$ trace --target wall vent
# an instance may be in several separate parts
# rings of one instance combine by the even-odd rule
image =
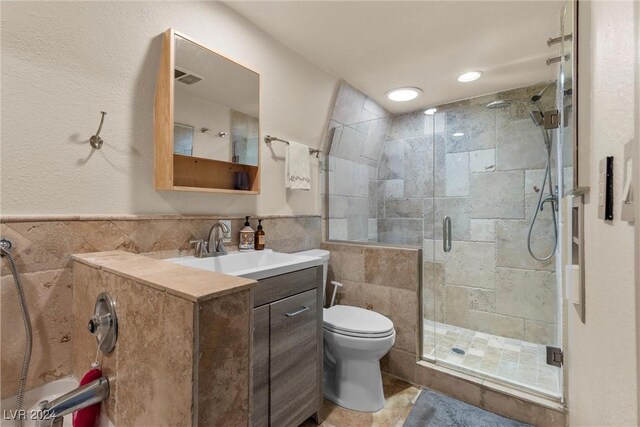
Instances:
[[[174,73],[174,78],[178,81],[185,84],[190,85],[194,84],[202,80],[202,78],[194,73],[184,69],[175,68]]]

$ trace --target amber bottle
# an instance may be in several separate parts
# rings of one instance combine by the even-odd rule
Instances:
[[[262,226],[261,221],[262,223],[262,219],[257,220],[259,223],[257,227],[257,231],[255,233],[255,250],[264,250],[265,248],[265,233]]]

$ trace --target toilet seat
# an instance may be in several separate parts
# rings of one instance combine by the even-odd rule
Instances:
[[[325,330],[342,335],[360,338],[383,338],[394,334],[394,330],[392,321],[386,317],[376,312],[352,306],[341,305],[337,305],[324,310],[324,314],[323,325]]]

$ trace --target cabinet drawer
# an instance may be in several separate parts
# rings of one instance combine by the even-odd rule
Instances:
[[[251,291],[253,292],[254,308],[307,290],[316,288],[318,284],[322,279],[322,267],[313,267],[307,269],[259,280],[258,285]]]
[[[270,426],[296,426],[316,411],[318,401],[317,397],[319,376],[317,368],[318,352],[317,290],[314,289],[270,304],[270,345],[271,355],[270,378],[271,387],[270,404]]]

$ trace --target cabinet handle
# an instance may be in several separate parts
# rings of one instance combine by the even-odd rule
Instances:
[[[310,308],[307,306],[303,306],[303,307],[293,312],[285,313],[285,316],[289,317],[293,317],[304,312],[308,310]]]

